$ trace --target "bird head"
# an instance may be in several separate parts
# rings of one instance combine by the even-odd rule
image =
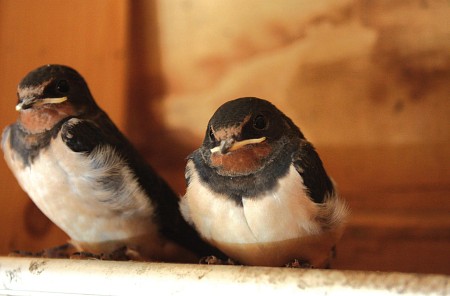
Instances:
[[[291,138],[304,138],[300,131],[289,118],[268,101],[251,97],[246,97],[227,102],[217,110],[209,121],[202,147],[202,154],[205,161],[209,166],[215,168],[218,174],[229,176],[247,175],[260,170],[279,153],[283,151],[283,146],[288,143]]]
[[[19,84],[17,90],[18,102],[15,109],[20,112],[21,121],[27,129],[34,130],[47,130],[63,118],[71,116],[78,116],[89,112],[97,108],[87,85],[82,76],[76,71],[69,67],[61,65],[46,65],[33,70],[24,77]]]

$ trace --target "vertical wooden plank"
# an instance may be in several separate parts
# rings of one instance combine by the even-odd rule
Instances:
[[[209,117],[224,102],[241,96],[256,96],[270,100],[297,123],[305,135],[317,148],[328,171],[332,175],[344,197],[348,197],[352,212],[348,230],[338,248],[337,268],[392,270],[416,272],[450,272],[449,255],[442,251],[450,245],[449,195],[450,181],[450,133],[448,115],[450,111],[450,28],[449,23],[450,7],[448,1],[298,1],[267,1],[262,4],[258,0],[238,1],[219,1],[197,0],[173,1],[159,0],[157,5],[162,57],[161,67],[167,86],[167,92],[162,100],[163,125],[169,133],[176,133],[179,141],[176,147],[200,145]]]
[[[1,0],[0,5],[0,123],[1,129],[15,120],[17,115],[14,109],[16,102],[16,87],[18,82],[26,73],[43,64],[54,63],[64,64],[74,67],[83,75],[99,105],[107,112],[120,128],[124,128],[125,102],[125,80],[127,61],[128,2],[120,0],[101,0],[97,1],[79,0],[62,1],[52,0],[35,1],[29,0]],[[0,160],[0,169],[0,254],[4,254],[13,249],[38,249],[64,242],[65,235],[45,219],[21,190],[3,160]]]
[[[163,119],[164,115],[160,107],[162,100],[167,92],[166,77],[163,72],[161,64],[166,54],[161,43],[163,31],[159,21],[160,17],[159,1],[135,0],[130,2],[130,25],[129,47],[130,46],[128,85],[127,93],[129,97],[127,109],[128,113],[126,122],[127,126],[127,133],[130,139],[143,154],[158,173],[163,176],[174,189],[181,194],[185,191],[184,172],[185,158],[193,150],[192,146],[187,145],[180,139],[190,135],[184,135],[172,130],[168,130],[164,124]]]

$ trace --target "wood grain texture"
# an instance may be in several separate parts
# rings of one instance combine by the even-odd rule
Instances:
[[[319,147],[319,151],[329,172],[335,179],[343,196],[349,204],[352,213],[346,230],[342,239],[337,248],[337,257],[333,267],[341,269],[395,271],[450,274],[450,192],[450,149],[449,145],[416,144],[391,147]]]
[[[286,1],[261,4],[258,0],[212,2],[208,0],[161,1],[58,1],[0,0],[0,126],[4,127],[15,120],[16,84],[28,71],[44,63],[64,63],[73,66],[83,74],[99,104],[126,133],[154,166],[181,195],[185,192],[184,169],[186,156],[200,145],[209,116],[225,101],[242,96],[259,96],[272,101],[298,124],[306,136],[316,145],[327,169],[336,181],[342,194],[352,207],[352,216],[338,250],[335,268],[438,273],[450,274],[450,130],[448,118],[450,85],[450,7],[447,1],[321,1]],[[64,242],[65,236],[34,208],[2,161],[0,161],[0,255],[14,249],[37,250]]]
[[[168,127],[189,133],[200,139],[210,115],[224,102],[241,96],[256,96],[272,101],[298,124],[309,139],[317,145],[394,145],[427,142],[449,143],[450,135],[448,116],[450,112],[450,83],[450,28],[449,23],[450,7],[447,1],[341,1],[331,3],[327,1],[287,1],[266,3],[260,6],[258,1],[233,1],[212,5],[206,0],[173,3],[162,1],[159,7],[162,51],[162,70],[166,77],[169,92],[163,101],[164,119]]]
[[[230,1],[212,4],[206,0],[177,3],[159,0],[158,13],[161,30],[162,72],[167,82],[167,92],[160,105],[166,127],[179,144],[173,145],[175,151],[183,147],[197,148],[201,143],[209,117],[225,101],[244,96],[258,96],[271,101],[293,119],[318,149],[327,169],[336,181],[344,197],[349,201],[353,214],[338,250],[337,268],[372,270],[391,270],[450,273],[450,168],[450,127],[448,117],[450,113],[450,28],[449,24],[450,6],[446,1],[301,1],[270,2],[260,6],[258,1]],[[167,175],[178,181],[176,171]],[[184,185],[176,181],[181,191]]]

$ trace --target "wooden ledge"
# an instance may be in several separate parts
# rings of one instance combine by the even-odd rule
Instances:
[[[214,295],[281,295],[297,293],[304,295],[448,295],[450,291],[450,276],[436,275],[328,270],[311,270],[233,266],[221,266],[151,263],[79,260],[22,258],[0,257],[0,294],[15,295],[56,295],[172,295],[197,295],[201,294]]]

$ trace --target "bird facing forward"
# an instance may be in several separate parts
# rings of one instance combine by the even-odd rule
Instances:
[[[45,65],[29,73],[18,85],[18,103],[15,109],[20,112],[17,122],[7,127],[3,132],[2,144],[5,160],[21,186],[42,212],[68,235],[76,250],[98,254],[108,254],[125,247],[133,251],[132,259],[186,262],[196,262],[197,258],[208,255],[212,250],[182,218],[178,205],[178,198],[164,180],[155,173],[108,117],[96,104],[84,79],[74,69],[60,65]]]
[[[311,143],[307,141],[299,129],[292,121],[273,105],[267,101],[256,98],[240,98],[226,103],[217,110],[209,121],[202,146],[189,156],[185,175],[187,183],[186,195],[180,201],[181,211],[186,220],[194,226],[204,239],[235,260],[247,265],[282,266],[294,262],[316,267],[328,267],[331,252],[342,233],[348,212],[346,204],[338,195],[332,181],[327,174],[319,157]]]

